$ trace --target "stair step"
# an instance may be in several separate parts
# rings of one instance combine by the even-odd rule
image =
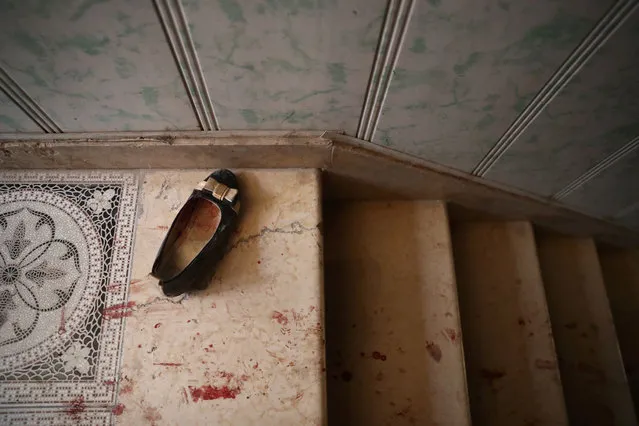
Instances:
[[[551,425],[567,425],[567,418],[542,280],[537,257],[533,229],[529,222],[468,222],[456,224],[453,228],[453,241],[466,361],[473,424],[501,426],[536,424]]]
[[[442,202],[343,202],[325,211],[325,245],[328,394],[329,420],[331,425],[410,425],[470,425],[454,270],[446,208]]]
[[[567,237],[552,235],[540,235],[538,239],[539,254],[558,354],[567,407],[571,423],[579,425],[636,425],[637,422],[621,357],[595,244],[592,239]]]
[[[604,249],[599,251],[599,255],[604,279],[609,299],[626,372],[634,402],[635,410],[639,407],[639,340],[636,332],[639,321],[639,250],[624,250]]]

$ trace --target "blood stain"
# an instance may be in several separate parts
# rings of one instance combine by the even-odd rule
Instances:
[[[445,331],[446,334],[452,343],[456,343],[457,339],[460,337],[460,333],[456,332],[454,329],[450,328],[446,328]]]
[[[161,325],[161,323],[156,323],[154,326],[155,329],[159,328]]]
[[[253,369],[257,369],[259,367],[259,363],[256,362],[253,366]]]
[[[535,366],[539,369],[545,369],[552,370],[556,368],[556,364],[554,361],[541,359],[536,359],[535,364]]]
[[[232,399],[235,399],[240,393],[240,389],[236,387],[223,386],[219,387],[208,385],[203,385],[205,386],[197,387],[189,386],[189,391],[191,395],[193,402],[197,402],[201,400]]]
[[[121,403],[119,403],[112,408],[112,413],[117,416],[121,415],[124,411],[125,407],[125,405]]]
[[[132,314],[132,308],[135,306],[135,302],[131,301],[131,302],[113,305],[106,308],[102,310],[103,319],[110,320],[114,319],[118,319],[131,316]]]
[[[162,362],[158,362],[160,363],[153,363],[153,365],[164,366],[174,367],[183,365],[184,364],[180,363]]]
[[[372,351],[372,358],[378,360],[384,361],[387,359],[386,355],[382,354],[378,351],[374,351],[373,353]]]
[[[272,319],[276,320],[280,325],[287,325],[288,323],[288,318],[282,313],[278,311],[274,311],[272,315]]]
[[[78,396],[70,402],[68,408],[64,411],[71,416],[75,417],[79,416],[80,413],[84,412],[86,408],[85,401],[83,396]]]
[[[104,384],[108,386],[112,386],[115,385],[115,381],[113,380],[108,380],[104,381]]]
[[[440,346],[435,343],[431,341],[427,341],[426,344],[426,348],[428,352],[435,362],[436,361],[438,364],[441,360],[442,356],[442,352]]]
[[[256,262],[259,264],[261,264],[261,261],[259,260]]]

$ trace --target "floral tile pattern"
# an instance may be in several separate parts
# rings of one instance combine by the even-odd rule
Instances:
[[[16,173],[0,173],[0,423],[51,424],[109,424],[116,395],[115,386],[119,363],[124,318],[129,315],[126,304],[130,258],[132,249],[137,191],[137,175],[133,173],[106,172]]]

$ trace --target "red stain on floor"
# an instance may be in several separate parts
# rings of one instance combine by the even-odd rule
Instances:
[[[287,325],[289,321],[287,316],[282,313],[278,311],[274,311],[272,315],[272,319],[276,320],[280,325]]]
[[[121,415],[124,411],[125,407],[125,405],[121,403],[119,403],[112,408],[112,413],[117,416]]]
[[[115,385],[115,381],[113,380],[108,380],[104,381],[104,384],[108,386],[112,386]]]
[[[132,315],[132,309],[135,305],[135,302],[132,301],[125,304],[119,304],[113,305],[103,309],[103,319],[109,320],[122,318],[124,317],[128,317]]]
[[[133,381],[125,377],[124,382],[120,388],[119,393],[122,394],[128,394],[132,392],[133,390]]]
[[[159,328],[161,325],[161,323],[156,323],[154,326],[155,329]]]
[[[160,362],[158,363],[153,363],[153,365],[163,366],[174,367],[180,366],[184,364],[180,363],[164,362]]]
[[[440,346],[435,343],[431,341],[427,341],[426,344],[426,348],[431,357],[434,360],[438,363],[441,361],[442,356],[442,352]]]
[[[65,411],[69,415],[75,417],[79,416],[79,414],[85,411],[86,408],[84,396],[78,396],[69,403],[69,405]]]
[[[134,285],[142,281],[141,279],[135,279],[130,281],[130,285]]]
[[[231,399],[235,399],[240,393],[239,387],[235,388],[230,387],[225,385],[225,386],[218,387],[209,385],[206,385],[198,387],[189,386],[189,391],[191,395],[193,402],[197,402],[201,400]]]
[[[156,227],[156,229],[161,230],[168,230],[169,228],[168,226],[164,225],[160,225]]]

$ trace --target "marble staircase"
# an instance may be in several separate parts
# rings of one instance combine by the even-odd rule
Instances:
[[[386,201],[322,200],[320,171],[312,169],[291,170],[237,170],[244,190],[243,218],[228,253],[211,285],[204,292],[174,299],[164,298],[149,272],[156,250],[175,214],[205,170],[172,171],[152,170],[142,172],[137,226],[117,402],[113,418],[115,424],[323,425],[637,425],[635,409],[639,400],[639,347],[633,331],[639,319],[639,251],[597,246],[592,238],[575,238],[547,233],[524,221],[500,221],[472,215],[451,219],[447,203],[439,201]]]
[[[450,221],[445,203],[437,201],[342,201],[324,207],[328,415],[330,425],[612,425],[636,425],[638,348],[634,330],[639,314],[639,251],[597,247],[592,238],[576,238],[546,233],[525,221],[500,221],[472,216]]]

